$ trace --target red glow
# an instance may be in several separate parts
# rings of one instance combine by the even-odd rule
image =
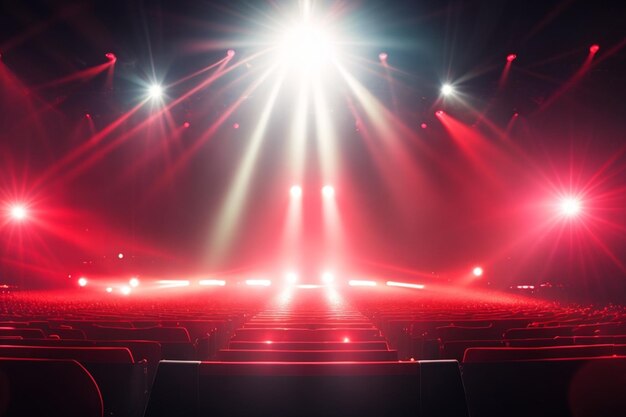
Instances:
[[[596,54],[599,50],[600,49],[599,45],[595,44],[593,44],[589,49],[589,50],[591,54]]]
[[[85,116],[87,119],[91,119],[93,117],[88,113],[86,113]]]
[[[381,52],[379,55],[379,57],[380,61],[385,62],[387,60],[388,56],[389,55],[385,52]]]
[[[105,291],[108,293],[112,293],[113,289],[112,287],[107,287]]]
[[[428,127],[426,123],[422,123],[421,126],[422,129],[426,129]]]
[[[375,281],[367,280],[351,280],[347,283],[351,286],[364,286],[371,287],[376,286],[376,282]]]
[[[88,280],[84,277],[82,277],[78,279],[78,284],[80,287],[84,287],[88,284]]]
[[[234,129],[237,129],[241,126],[237,123],[234,123],[233,126]]]
[[[479,277],[483,275],[484,271],[482,267],[478,266],[476,266],[473,270],[472,272],[475,277]]]
[[[184,122],[183,127],[186,129],[190,127],[190,123],[188,122]]]
[[[122,253],[118,253],[117,257],[119,258],[117,259],[122,259],[124,258],[124,254]]]
[[[344,337],[343,342],[345,343],[349,343],[350,341],[351,340],[347,337]]]
[[[300,186],[296,185],[295,185],[290,188],[290,193],[292,197],[297,198],[301,196],[302,194],[302,189]]]
[[[235,56],[235,50],[231,49],[230,48],[227,52],[227,57],[231,58]]]
[[[111,61],[115,62],[117,59],[116,55],[114,53],[110,52],[105,54],[106,58],[110,60]]]
[[[444,111],[443,110],[440,110],[436,111],[435,115],[438,117],[442,117],[444,115]]]
[[[405,283],[401,282],[388,281],[387,280],[386,285],[392,287],[398,287],[414,289],[423,289],[426,287],[422,284]]]
[[[507,57],[507,62],[511,62],[515,60],[517,57],[517,55],[515,54],[509,54]]]

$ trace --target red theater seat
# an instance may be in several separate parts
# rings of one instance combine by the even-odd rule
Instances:
[[[394,361],[398,359],[396,350],[288,350],[245,350],[223,349],[218,353],[218,359],[222,361],[235,362],[322,362],[345,361]]]
[[[487,347],[483,348],[470,348],[465,351],[463,363],[480,362],[514,361],[519,360],[567,358],[595,357],[610,356],[614,354],[615,350],[615,345],[582,345],[578,346],[555,346],[545,347],[511,348],[507,347],[499,348],[498,347],[492,348]]]
[[[68,360],[24,359],[14,359],[0,358],[0,394],[0,416],[29,417],[103,417],[103,403],[98,386],[88,371],[76,361]]]
[[[260,417],[273,416],[334,417],[356,416],[363,417],[385,416],[404,417],[467,417],[468,413],[457,361],[415,362],[411,363],[389,362],[337,363],[269,363],[175,362],[164,361],[160,364],[155,383],[146,412],[145,417],[193,417],[197,416],[228,417]]]

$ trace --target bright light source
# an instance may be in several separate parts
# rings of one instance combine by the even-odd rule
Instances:
[[[122,253],[118,253],[118,259],[122,259],[124,258],[124,254]]]
[[[300,186],[296,185],[295,185],[290,188],[290,193],[292,197],[297,198],[301,196],[302,194],[302,189]]]
[[[104,290],[108,293],[112,293],[113,289],[112,287],[108,287]]]
[[[332,284],[334,280],[334,275],[330,272],[323,272],[321,276],[321,281],[325,284]]]
[[[139,282],[138,278],[134,277],[132,277],[129,281],[129,283],[130,287],[135,288],[139,286]]]
[[[515,60],[517,57],[517,55],[515,54],[509,54],[507,57],[507,62],[511,62]]]
[[[343,340],[344,343],[349,343],[350,341],[351,340],[347,337],[344,337]]]
[[[191,285],[189,280],[160,280],[156,282],[158,284],[160,288],[166,288],[183,287]]]
[[[600,48],[599,45],[595,44],[589,48],[590,53],[593,54],[597,53],[598,52]]]
[[[329,185],[327,185],[322,188],[322,193],[324,197],[329,198],[333,197],[335,193],[335,191],[333,187]]]
[[[375,281],[367,280],[351,280],[347,283],[351,286],[363,286],[372,287],[377,285]]]
[[[78,285],[81,287],[85,287],[88,283],[88,282],[87,278],[83,277],[80,277],[78,280]]]
[[[148,89],[148,96],[152,99],[159,99],[161,98],[163,94],[163,90],[162,86],[157,84],[152,84]]]
[[[392,287],[399,287],[415,289],[424,289],[425,287],[424,285],[420,284],[406,283],[390,281],[386,281],[386,285]]]
[[[106,58],[113,62],[115,62],[117,59],[116,55],[114,53],[110,52],[105,54]]]
[[[388,57],[388,54],[386,52],[382,52],[379,54],[379,58],[381,62],[386,62]]]
[[[132,291],[130,287],[128,286],[123,286],[120,290],[120,292],[124,295],[129,295],[131,292]]]
[[[266,279],[251,279],[245,281],[246,285],[251,286],[269,286],[271,285],[271,281]]]
[[[25,219],[27,215],[27,211],[25,207],[21,205],[16,205],[11,208],[10,213],[12,218],[16,220],[21,220]]]
[[[445,114],[443,110],[439,110],[438,111],[437,110],[435,114],[437,117],[441,117]]]
[[[227,57],[231,58],[235,56],[235,50],[231,49],[230,48],[227,52]]]
[[[453,94],[454,92],[454,88],[449,84],[444,84],[441,88],[441,92],[444,96],[448,96]]]
[[[298,274],[297,274],[294,272],[288,272],[285,277],[288,284],[293,284],[297,283],[298,279]]]
[[[484,272],[482,267],[478,266],[474,267],[476,268],[473,268],[472,272],[475,277],[479,277],[483,275]]]
[[[211,279],[207,279],[205,280],[201,280],[199,281],[199,285],[204,286],[225,286],[226,284],[227,283],[223,280]]]
[[[573,197],[564,198],[561,202],[560,207],[562,214],[567,217],[574,217],[580,214],[582,208],[581,205],[581,201],[578,199]]]
[[[310,22],[301,22],[287,29],[279,41],[280,59],[284,59],[288,64],[293,67],[297,66],[307,71],[313,69],[318,69],[321,65],[330,61],[334,54],[334,42],[333,37],[327,28],[309,21]]]

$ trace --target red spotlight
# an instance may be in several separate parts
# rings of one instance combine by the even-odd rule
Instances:
[[[476,266],[473,270],[472,272],[475,277],[479,277],[483,275],[484,272],[482,267],[478,266]]]
[[[567,217],[574,217],[580,214],[582,208],[581,203],[579,199],[572,197],[562,199],[560,206],[560,209],[563,215]]]
[[[20,221],[23,220],[27,217],[27,211],[25,207],[21,205],[15,205],[11,208],[10,212],[11,216],[14,220]]]
[[[88,283],[88,282],[87,278],[83,277],[80,277],[78,280],[78,285],[81,287],[85,287]]]
[[[234,129],[237,129],[241,126],[237,123],[234,123],[233,126]]]
[[[188,122],[184,122],[183,125],[184,128],[186,129],[190,127],[190,123]]]
[[[114,53],[110,52],[105,54],[106,58],[110,60],[111,61],[115,62],[117,59],[116,55]]]
[[[515,54],[509,54],[506,59],[507,59],[507,63],[508,61],[509,63],[513,61],[517,58],[517,55]]]
[[[333,187],[329,185],[327,185],[322,188],[322,193],[324,197],[329,198],[333,197],[335,193],[335,191]]]
[[[300,186],[296,185],[295,185],[290,188],[290,193],[292,197],[297,198],[301,196],[302,194],[302,189]]]
[[[93,118],[92,117],[90,113],[86,113],[85,116],[85,118],[89,119]]]
[[[235,54],[235,50],[231,49],[230,48],[227,52],[227,57],[232,58]]]
[[[600,49],[599,45],[595,44],[593,44],[589,49],[589,50],[591,54],[596,54],[599,50]]]
[[[426,129],[428,127],[426,123],[421,123],[421,127],[422,129]]]
[[[379,54],[379,58],[381,62],[386,62],[387,58],[388,58],[388,54],[386,52],[382,52]]]
[[[436,111],[435,115],[438,117],[442,117],[444,115],[444,111],[443,110],[440,110]]]
[[[117,257],[119,258],[117,259],[122,259],[124,258],[124,254],[122,253],[118,253]]]
[[[347,337],[344,337],[343,340],[344,343],[349,343],[350,341],[351,340]]]

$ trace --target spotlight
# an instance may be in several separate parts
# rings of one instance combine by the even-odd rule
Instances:
[[[134,277],[132,277],[129,281],[129,283],[130,287],[135,288],[139,286],[139,282],[138,278]]]
[[[10,213],[12,218],[19,221],[24,220],[27,216],[27,211],[25,207],[21,205],[15,205],[11,208]]]
[[[234,129],[239,129],[240,126],[239,123],[234,123],[233,126]]]
[[[129,295],[131,292],[132,291],[130,287],[128,286],[123,286],[120,290],[120,292],[124,295]]]
[[[293,284],[297,283],[298,279],[298,274],[297,274],[294,272],[288,272],[285,277],[288,284]]]
[[[367,280],[351,280],[348,282],[349,286],[358,286],[373,287],[377,285],[375,281]]]
[[[328,185],[327,185],[322,188],[322,195],[327,198],[330,198],[334,196],[335,192],[334,188],[332,186]]]
[[[148,89],[148,96],[152,99],[159,99],[162,97],[163,93],[163,89],[161,85],[157,84],[152,84]]]
[[[478,266],[476,266],[473,270],[472,272],[475,277],[479,277],[483,275],[484,272],[482,267]]]
[[[83,277],[80,277],[78,280],[78,285],[81,287],[85,287],[88,283],[88,282],[87,278]]]
[[[581,205],[581,201],[578,199],[573,197],[564,198],[561,202],[560,207],[562,214],[567,217],[574,217],[580,214],[582,208]]]
[[[388,54],[385,52],[381,52],[378,56],[381,62],[386,62],[388,57]]]
[[[506,59],[507,59],[507,63],[508,61],[509,63],[513,61],[517,58],[517,55],[515,54],[509,54]]]
[[[124,254],[122,253],[118,253],[117,257],[119,258],[117,259],[122,259],[124,258]]]
[[[223,280],[211,279],[207,279],[205,280],[201,280],[199,281],[199,285],[204,286],[225,286],[226,284],[227,283]]]
[[[300,186],[296,185],[295,185],[290,188],[290,195],[295,198],[297,198],[301,196],[302,194],[302,189]]]
[[[589,50],[591,54],[594,54],[598,52],[600,48],[599,45],[595,44],[593,44],[589,49]]]
[[[104,290],[108,293],[112,293],[113,289],[112,287],[108,287]]]
[[[186,129],[190,127],[190,123],[188,122],[184,122],[183,125],[184,128]]]
[[[454,88],[449,84],[444,84],[441,88],[441,93],[445,96],[449,96],[453,94],[454,92]]]
[[[386,285],[392,287],[398,287],[414,289],[423,289],[426,287],[422,284],[405,283],[401,282],[388,281],[387,280]]]
[[[441,117],[445,114],[443,110],[439,110],[438,111],[437,110],[435,114],[437,117]]]
[[[231,49],[230,48],[227,52],[227,57],[230,58],[234,57],[235,55],[235,50]]]
[[[422,129],[425,129],[429,126],[425,123],[422,123],[421,126]]]
[[[333,283],[334,279],[334,275],[330,272],[323,272],[321,276],[321,280],[324,284],[328,285]]]
[[[117,58],[115,54],[111,52],[105,54],[105,57],[111,61],[114,62],[118,59]]]
[[[271,281],[266,279],[250,279],[245,281],[246,285],[251,286],[269,286],[271,285]]]

